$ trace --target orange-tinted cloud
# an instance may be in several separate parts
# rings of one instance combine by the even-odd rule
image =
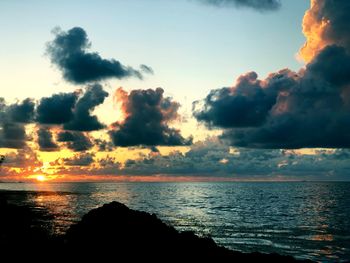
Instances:
[[[322,49],[328,45],[338,45],[348,49],[350,48],[350,38],[348,33],[350,29],[350,25],[348,19],[348,11],[350,7],[350,1],[338,1],[316,0],[311,0],[311,6],[304,16],[302,25],[304,34],[306,38],[306,42],[299,52],[299,56],[306,62],[310,62]]]
[[[164,97],[164,91],[162,88],[142,90],[132,90],[129,94],[120,87],[115,93],[114,98],[120,106],[124,119],[121,121],[119,120],[112,125],[112,129],[109,133],[115,146],[129,147],[132,146],[145,146],[149,147],[154,146],[178,146],[191,144],[192,138],[185,139],[178,130],[169,126],[173,122],[179,118],[178,111],[180,104],[169,97]]]
[[[117,110],[117,122],[114,124],[111,125],[113,126],[118,123],[118,124],[122,124],[128,116],[127,104],[128,100],[128,93],[121,87],[119,87],[115,92],[113,96],[113,101],[116,106]]]
[[[324,1],[311,0],[311,6],[309,10],[305,13],[302,24],[303,32],[306,38],[306,42],[300,50],[299,54],[302,59],[306,62],[310,62],[318,53],[321,50],[329,43],[323,38],[323,34],[327,26],[329,26],[330,21],[323,17],[319,15],[320,13],[321,5],[323,5]]]

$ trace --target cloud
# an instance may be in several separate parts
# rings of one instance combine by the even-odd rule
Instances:
[[[26,124],[35,124],[38,128],[36,141],[41,151],[60,151],[59,147],[54,141],[52,133],[50,129],[55,126],[55,130],[60,130],[58,137],[60,142],[66,142],[67,147],[75,151],[84,151],[91,148],[95,143],[102,151],[110,151],[113,147],[112,142],[107,142],[102,140],[93,142],[83,132],[87,132],[99,130],[105,128],[105,125],[100,122],[96,115],[91,114],[97,106],[103,103],[108,94],[100,84],[93,84],[81,89],[68,93],[61,93],[55,94],[50,97],[45,97],[36,102],[31,99],[26,99],[22,101],[7,105],[4,99],[0,97],[0,148],[7,148],[22,149],[27,146],[27,142],[32,138],[26,135]]]
[[[344,39],[340,37],[333,39],[336,44],[326,45],[323,49],[319,50],[306,66],[298,72],[294,72],[288,69],[284,69],[269,75],[266,79],[260,80],[254,71],[243,75],[238,78],[236,85],[211,91],[205,100],[194,102],[194,116],[209,127],[224,129],[221,138],[228,140],[231,145],[242,147],[261,148],[301,148],[305,147],[314,148],[320,147],[331,148],[350,148],[350,50]],[[336,15],[349,15],[338,9],[344,8],[343,1],[336,1],[330,6],[333,16],[327,16],[327,28],[336,30],[333,24],[344,20],[343,16],[340,20]]]
[[[12,122],[3,122],[1,123],[0,136],[0,148],[10,148],[19,149],[23,148],[27,145],[26,142],[28,139],[25,129],[24,125]]]
[[[60,150],[59,149],[58,145],[53,141],[53,138],[52,133],[48,128],[40,127],[37,133],[38,137],[38,143],[40,152],[41,151],[46,151],[48,152]]]
[[[233,148],[214,137],[192,144],[188,152],[182,153],[175,150],[167,155],[155,154],[151,152],[147,155],[142,155],[137,159],[129,159],[123,164],[119,163],[115,157],[108,156],[97,159],[92,163],[87,166],[83,167],[76,166],[70,167],[63,166],[62,161],[55,163],[57,169],[63,174],[79,175],[138,176],[150,176],[155,175],[162,176],[203,177],[240,179],[303,180],[345,180],[350,168],[349,160],[350,152],[348,149],[327,150],[315,150],[314,153],[303,153],[296,150],[265,149]],[[84,155],[78,155],[68,160],[85,159],[78,157]],[[85,158],[91,160],[87,154]]]
[[[79,96],[79,92],[74,92],[70,93],[63,93],[55,94],[50,97],[45,97],[41,99],[37,108],[36,113],[36,121],[41,124],[61,124],[66,123],[73,119],[74,112],[73,111],[77,100]]]
[[[97,138],[98,139],[94,139],[94,146],[95,144],[98,148],[98,151],[101,152],[109,152],[114,150],[114,146],[112,142],[109,139],[108,141],[103,139]]]
[[[279,9],[281,5],[279,0],[196,0],[202,3],[218,7],[224,7],[251,8],[260,11],[270,11],[277,10]]]
[[[141,66],[140,64],[140,69],[144,72],[148,74],[152,74],[153,76],[154,72],[153,69],[150,67],[146,65],[142,64]]]
[[[176,120],[179,117],[177,111],[180,106],[179,103],[175,102],[169,97],[163,97],[164,90],[160,88],[154,90],[150,89],[146,90],[132,90],[129,94],[120,87],[116,92],[116,96],[120,103],[122,103],[122,109],[125,115],[125,120],[121,122],[117,122],[113,124],[114,129],[109,132],[115,146],[149,146],[166,145],[171,146],[186,145],[190,144],[192,139],[186,139],[181,135],[179,130],[169,127],[169,123]]]
[[[79,154],[74,155],[74,157],[70,158],[63,158],[62,161],[64,165],[71,166],[88,166],[94,162],[94,156],[96,156],[92,153],[83,153]]]
[[[19,103],[16,103],[9,106],[7,110],[9,116],[12,121],[20,123],[29,123],[33,121],[34,112],[35,104],[33,100],[28,98]]]
[[[91,149],[93,146],[93,144],[90,139],[88,135],[82,132],[60,131],[57,135],[57,141],[66,143],[67,147],[72,150],[77,152],[84,151]]]
[[[19,149],[14,152],[10,152],[6,153],[1,167],[0,165],[0,177],[7,177],[9,176],[13,178],[19,178],[17,179],[23,178],[27,176],[33,175],[35,173],[40,173],[43,165],[42,161],[38,157],[37,152],[32,150],[30,147],[24,147],[23,149]]]
[[[54,30],[55,37],[54,40],[47,45],[47,53],[50,57],[52,63],[58,67],[62,71],[64,79],[75,84],[83,84],[89,82],[99,81],[111,78],[116,78],[121,79],[129,77],[136,77],[140,79],[143,77],[141,71],[131,68],[133,67],[125,66],[115,59],[105,59],[95,52],[89,52],[88,49],[90,48],[91,44],[84,29],[79,27],[74,27],[66,32],[59,29]],[[140,69],[144,72],[145,69],[151,69],[147,66],[143,65]]]
[[[258,80],[256,72],[250,72],[239,77],[234,88],[230,88],[228,87],[211,91],[204,101],[203,107],[199,111],[195,111],[194,114],[197,120],[206,122],[211,126],[217,126],[226,128],[237,127],[251,127],[258,126],[265,122],[268,113],[276,102],[277,96],[279,91],[287,90],[291,85],[295,85],[295,81],[293,79],[293,73],[287,70],[283,70],[277,75],[272,75],[265,81]],[[198,106],[198,104],[203,102],[199,101],[194,103],[195,110]]]
[[[303,21],[303,32],[307,39],[306,42],[300,51],[300,56],[307,62],[311,61],[322,49],[328,45],[339,45],[345,47],[349,52],[350,48],[350,37],[348,32],[350,31],[349,16],[350,1],[340,1],[318,0],[316,1],[311,1],[311,7],[305,14]]]
[[[26,141],[30,139],[26,134],[25,125],[33,121],[34,111],[34,102],[30,99],[26,99],[19,103],[14,103],[10,105],[6,105],[4,98],[0,98],[0,148],[9,148],[20,149],[26,147]]]
[[[55,125],[63,125],[63,128],[67,130],[78,131],[92,131],[101,129],[105,127],[105,125],[101,123],[95,115],[91,115],[95,107],[103,103],[108,94],[100,84],[93,84],[86,87],[84,91],[80,90],[70,93],[63,93],[55,94],[50,97],[46,97],[41,99],[36,111],[36,121],[40,124]]]
[[[168,175],[191,176],[223,177],[241,179],[297,179],[301,180],[306,179],[321,179],[326,180],[341,179],[345,179],[350,167],[348,160],[350,152],[347,150],[340,149],[333,152],[320,151],[313,155],[302,154],[295,152],[276,149],[257,149],[239,148],[232,152],[226,144],[212,138],[205,141],[197,142],[192,145],[189,151],[183,154],[175,151],[167,156],[149,154],[151,155],[135,160],[129,160],[124,167],[117,174],[142,175],[151,175],[158,174],[166,176]]]
[[[103,88],[100,84],[95,84],[93,85],[87,86],[83,96],[79,99],[75,105],[73,115],[70,121],[64,124],[64,129],[68,130],[81,131],[92,131],[101,129],[106,126],[99,122],[98,118],[94,114],[92,117],[91,113],[95,108],[97,106],[103,103],[108,94]]]
[[[15,152],[12,152],[5,154],[5,158],[3,163],[3,167],[10,168],[16,168],[31,169],[33,168],[42,166],[43,164],[39,159],[35,151],[28,147],[23,148],[25,149],[20,149]]]

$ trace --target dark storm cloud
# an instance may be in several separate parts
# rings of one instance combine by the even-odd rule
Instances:
[[[57,141],[66,143],[67,147],[72,150],[77,152],[84,151],[91,149],[93,146],[93,144],[90,139],[87,135],[81,132],[62,131],[57,134]]]
[[[35,103],[30,99],[26,99],[21,102],[18,102],[10,105],[6,105],[5,101],[2,97],[0,100],[0,148],[9,148],[20,149],[26,147],[26,141],[29,140],[25,130],[25,125],[33,121]]]
[[[242,146],[268,148],[292,148],[313,147],[346,148],[350,147],[350,114],[348,86],[350,79],[347,74],[342,74],[346,71],[350,72],[350,58],[341,47],[328,46],[306,67],[306,70],[299,78],[295,86],[290,89],[287,94],[280,94],[274,106],[269,113],[265,123],[255,129],[252,128],[237,130],[232,129],[224,133],[223,137],[228,138],[235,145]],[[344,63],[339,67],[339,63]]]
[[[196,0],[198,1],[206,4],[215,6],[220,7],[239,7],[237,8],[244,7],[251,8],[260,11],[268,11],[277,10],[279,9],[281,5],[279,0]]]
[[[317,18],[328,19],[322,37],[332,44],[327,45],[317,53],[305,67],[298,72],[294,72],[287,69],[271,74],[264,80],[259,80],[255,73],[249,73],[241,76],[234,87],[224,88],[212,91],[205,99],[194,103],[194,116],[200,121],[212,128],[223,128],[222,138],[226,139],[234,146],[258,148],[301,148],[305,147],[350,148],[350,51],[348,43],[348,34],[342,31],[349,27],[345,22],[350,20],[349,12],[342,10],[347,6],[346,1],[319,1],[320,14],[312,14]],[[314,19],[306,19],[303,25],[315,25]],[[344,27],[340,26],[344,22]]]
[[[345,72],[350,72],[350,57],[342,47],[328,46],[301,72],[297,73],[287,70],[271,75],[263,81],[255,80],[241,90],[241,80],[235,87],[214,91],[204,100],[204,106],[198,109],[199,103],[195,104],[194,114],[197,119],[206,123],[210,126],[221,127],[225,129],[222,137],[229,140],[231,144],[235,146],[259,148],[291,148],[314,147],[326,147],[335,148],[350,147],[350,115],[349,98],[347,92],[347,86],[350,82],[350,76]],[[247,77],[243,75],[240,79]]]
[[[177,112],[180,105],[169,97],[164,97],[163,95],[164,91],[160,87],[155,90],[150,89],[146,90],[133,90],[128,94],[120,88],[116,91],[123,94],[119,97],[122,101],[122,106],[123,110],[126,115],[126,119],[123,122],[114,124],[114,130],[110,131],[110,135],[113,141],[116,146],[149,146],[166,145],[170,146],[183,145],[187,145],[191,143],[191,139],[186,139],[181,136],[179,130],[169,127],[169,122],[176,120],[178,116]]]
[[[276,102],[278,92],[289,89],[291,86],[295,85],[295,81],[293,78],[294,73],[288,70],[283,70],[276,74],[270,76],[266,82],[261,81],[257,79],[257,74],[253,72],[248,73],[239,77],[236,86],[233,88],[224,88],[211,91],[209,95],[205,98],[203,107],[198,112],[196,109],[202,101],[195,102],[194,105],[195,110],[194,115],[199,121],[203,121],[209,124],[209,126],[215,126],[227,128],[236,127],[243,127],[258,126],[265,122],[268,113]],[[264,85],[268,82],[268,86]]]
[[[110,78],[116,78],[120,79],[130,77],[136,77],[142,80],[142,74],[140,71],[127,66],[122,65],[119,61],[112,59],[103,59],[97,52],[89,52],[88,49],[90,48],[91,44],[84,29],[78,27],[74,27],[66,32],[58,29],[55,33],[55,39],[47,45],[47,52],[51,58],[51,62],[57,66],[62,71],[64,79],[75,84],[81,84],[89,82],[98,81]],[[143,68],[147,67],[148,66],[143,66]]]
[[[344,48],[336,45],[331,45],[323,49],[317,57],[307,65],[306,77],[314,78],[323,79],[328,83],[334,86],[334,88],[341,88],[350,82],[350,58],[349,54],[350,48],[348,51]]]
[[[74,92],[70,93],[63,93],[55,94],[50,97],[45,97],[41,99],[37,108],[36,112],[37,116],[36,117],[36,121],[41,124],[61,124],[69,122],[73,117],[73,111],[76,102],[78,98],[79,94],[78,92]]]
[[[36,123],[39,127],[37,134],[38,138],[37,142],[41,151],[55,151],[60,149],[54,141],[50,130],[50,126],[55,125],[60,125],[63,130],[78,131],[92,131],[101,129],[105,127],[98,119],[96,115],[91,115],[96,106],[102,104],[108,95],[99,84],[87,86],[84,90],[79,90],[69,93],[63,93],[55,94],[50,97],[45,97],[40,99],[36,106],[33,100],[27,99],[10,105],[6,105],[5,100],[1,98],[0,101],[0,148],[14,148],[19,149],[25,147],[29,138],[26,134],[25,125],[31,123]],[[92,147],[93,143],[82,133],[78,133],[71,132],[71,139],[66,145],[71,149],[75,151],[83,151]],[[107,150],[111,143],[103,145],[102,142],[99,146]],[[60,140],[65,140],[64,137],[59,136]]]
[[[86,87],[84,91],[80,90],[72,93],[63,93],[55,94],[50,97],[46,97],[41,99],[36,111],[36,121],[41,124],[45,124],[52,125],[56,124],[58,125],[63,124],[64,129],[78,131],[92,131],[101,129],[105,127],[98,119],[97,116],[91,114],[95,107],[103,103],[108,94],[100,84],[93,84]]]
[[[350,50],[350,34],[349,36],[350,28],[350,24],[349,22],[350,16],[349,12],[350,8],[350,1],[344,0],[319,0],[315,3],[319,6],[318,12],[316,16],[320,23],[323,19],[323,21],[330,21],[322,34],[322,38],[324,38],[327,42],[344,46],[348,50]]]
[[[25,147],[26,146],[26,142],[28,138],[26,134],[25,127],[23,124],[20,124],[12,122],[3,122],[2,124],[1,122],[0,137],[0,148],[9,148],[20,149]]]
[[[48,152],[60,150],[59,149],[58,145],[53,141],[53,138],[52,133],[48,128],[42,127],[40,129],[39,127],[38,133],[37,131],[39,150],[42,151],[48,151]]]
[[[92,117],[91,113],[95,108],[97,106],[103,103],[108,94],[103,88],[100,84],[93,84],[95,85],[88,86],[85,91],[83,95],[77,102],[75,105],[74,110],[73,116],[70,121],[64,124],[64,129],[70,130],[81,131],[92,131],[101,129],[105,127],[102,123],[99,122],[98,118],[94,114]]]
[[[35,105],[34,101],[28,98],[19,103],[16,103],[9,106],[7,110],[10,117],[12,121],[22,123],[28,123],[33,121],[34,111]]]

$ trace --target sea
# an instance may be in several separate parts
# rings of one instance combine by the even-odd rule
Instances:
[[[47,209],[53,216],[53,229],[56,234],[64,233],[72,223],[76,222],[90,210],[112,201],[117,201],[125,204],[131,208],[156,214],[159,218],[181,231],[190,230],[201,236],[211,236],[218,244],[228,248],[244,252],[251,252],[276,253],[293,256],[299,259],[309,259],[320,262],[344,262],[350,260],[350,182],[195,182],[157,183],[153,182],[73,183],[0,183],[0,190],[30,191],[25,202],[39,209]]]

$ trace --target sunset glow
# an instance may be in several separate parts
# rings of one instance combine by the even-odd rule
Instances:
[[[16,262],[16,251],[26,251],[23,256],[43,257],[47,254],[69,259],[71,253],[82,261],[93,257],[104,263],[112,257],[132,262],[139,256],[145,261],[180,261],[185,258],[213,262],[278,262],[308,260],[315,262],[346,262],[350,257],[350,43],[350,0],[128,0],[54,1],[22,0],[0,1],[0,216],[0,243]],[[4,253],[1,262],[7,258]]]
[[[46,181],[48,179],[43,175],[36,175],[35,178],[37,181],[42,182]]]
[[[51,22],[44,27],[35,27],[27,47],[31,52],[25,52],[23,47],[12,44],[24,42],[18,37],[28,33],[22,29],[25,24],[9,16],[5,19],[3,25],[13,20],[13,30],[4,32],[4,50],[14,49],[13,54],[24,54],[15,56],[5,52],[0,64],[4,70],[0,85],[4,87],[0,104],[0,153],[5,156],[0,168],[1,181],[126,181],[271,180],[320,179],[345,180],[343,172],[349,169],[347,158],[350,145],[348,141],[349,85],[347,70],[338,65],[347,65],[349,42],[347,33],[345,7],[330,7],[328,0],[294,1],[244,1],[231,5],[229,1],[214,1],[185,1],[175,4],[182,10],[189,10],[187,22],[181,20],[178,32],[163,31],[179,22],[175,15],[164,20],[164,29],[152,20],[147,20],[145,28],[155,28],[161,33],[145,32],[134,23],[135,32],[116,31],[113,35],[105,33],[110,26],[102,16],[98,26],[89,18],[81,20],[69,11],[59,20],[54,13],[47,17]],[[124,18],[111,16],[111,24],[129,19],[130,2],[121,5],[117,0],[112,6],[125,9],[123,13]],[[30,21],[38,19],[37,10],[28,4]],[[146,8],[151,14],[160,8],[155,2]],[[193,17],[209,32],[204,32],[192,23]],[[302,62],[292,58],[298,49]],[[289,33],[287,41],[281,37],[287,29]],[[265,40],[255,46],[256,38]],[[5,8],[16,8],[8,3]],[[211,14],[215,19],[204,19]],[[169,8],[165,2],[162,10]],[[208,39],[208,34],[217,37]]]

